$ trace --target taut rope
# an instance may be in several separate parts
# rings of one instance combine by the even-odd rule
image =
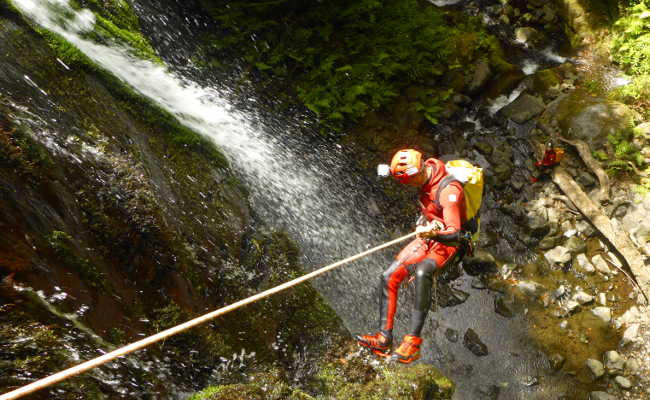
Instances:
[[[241,307],[265,298],[332,270],[340,266],[407,239],[416,235],[416,231],[406,235],[321,268],[285,283],[264,291],[181,324],[112,351],[103,355],[54,374],[4,394],[0,396],[0,400],[9,400],[16,399],[84,372],[108,362],[118,357],[123,356],[201,324]]]

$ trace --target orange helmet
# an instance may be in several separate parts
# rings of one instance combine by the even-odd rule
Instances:
[[[391,174],[402,183],[407,183],[412,177],[420,172],[423,166],[422,157],[422,153],[413,149],[405,149],[397,152],[392,159],[390,169]]]

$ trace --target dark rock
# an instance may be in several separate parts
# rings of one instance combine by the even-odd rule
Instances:
[[[507,318],[511,318],[515,315],[512,309],[512,304],[506,301],[503,297],[498,297],[500,298],[495,298],[494,302],[495,312],[498,314]]]
[[[541,250],[548,250],[555,247],[559,244],[563,237],[559,236],[550,236],[550,235],[545,237],[539,242],[538,247]]]
[[[462,265],[465,271],[468,275],[475,276],[484,273],[493,273],[497,271],[496,261],[492,254],[486,251],[481,250],[477,250],[473,256],[466,256],[463,258]]]
[[[545,107],[544,102],[539,98],[523,92],[520,96],[511,103],[501,109],[498,113],[504,116],[519,124],[522,124],[543,112]]]
[[[456,306],[465,302],[469,296],[469,294],[460,290],[451,287],[447,285],[438,285],[437,289],[434,292],[436,297],[434,299],[434,303],[442,307],[451,307]]]
[[[479,356],[485,356],[489,354],[487,347],[480,339],[477,333],[473,329],[469,328],[466,332],[464,336],[464,342],[465,347],[471,351],[474,355]]]
[[[454,330],[455,329],[447,328],[445,332],[445,336],[450,342],[455,343],[458,341],[459,337],[458,331]]]
[[[527,217],[527,223],[529,230],[530,235],[537,238],[542,238],[546,236],[550,231],[551,227],[549,222],[545,219],[539,216],[536,215]]]

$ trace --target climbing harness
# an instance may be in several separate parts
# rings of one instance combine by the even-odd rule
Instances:
[[[339,267],[345,264],[356,260],[375,252],[415,236],[416,232],[411,233],[326,266],[280,285],[211,312],[181,324],[112,351],[103,355],[54,374],[4,394],[0,396],[0,400],[11,400],[19,398],[77,375],[115,359],[197,326],[236,309],[270,296]]]

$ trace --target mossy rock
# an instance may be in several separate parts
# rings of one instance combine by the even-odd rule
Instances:
[[[592,96],[589,92],[582,90],[574,90],[570,95],[559,98],[548,106],[542,118],[547,119],[555,118],[563,134],[569,137],[584,140],[594,148],[598,148],[606,142],[608,135],[613,135],[620,131],[631,129],[640,118],[638,113],[622,103],[608,99]]]
[[[587,43],[598,43],[601,36],[608,22],[610,15],[613,11],[608,4],[613,2],[601,1],[585,2],[581,0],[559,0],[558,9],[560,15],[564,21],[564,31],[570,42],[573,47],[578,47]]]
[[[543,94],[551,88],[561,83],[561,78],[558,73],[556,69],[544,69],[536,72],[533,77],[533,88],[536,93]]]
[[[431,399],[451,399],[455,389],[454,383],[432,366],[427,364],[421,364],[405,366],[397,364],[377,367],[372,367],[358,359],[347,360],[341,359],[328,365],[319,372],[316,377],[323,383],[322,389],[327,398],[345,399],[382,400],[387,398],[420,400]]]

